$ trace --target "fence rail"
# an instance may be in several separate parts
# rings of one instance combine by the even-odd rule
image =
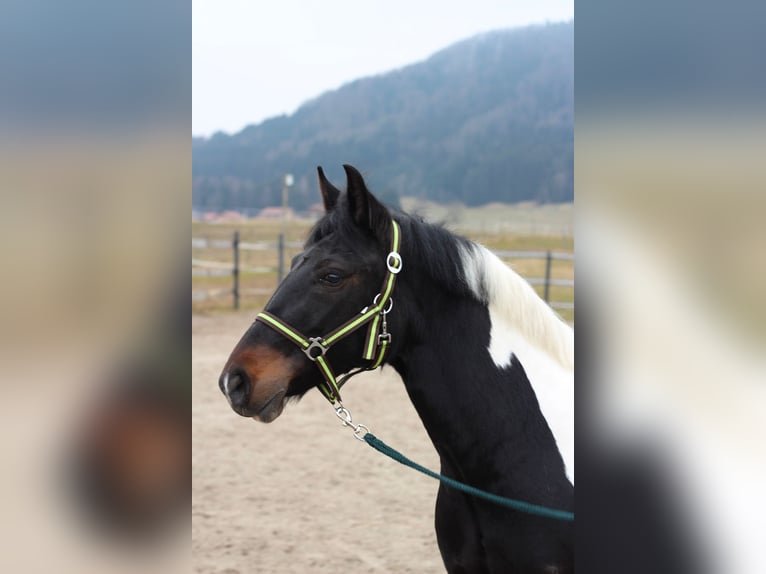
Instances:
[[[277,285],[285,275],[285,253],[287,249],[302,248],[302,242],[286,242],[282,233],[275,241],[243,242],[239,241],[239,233],[235,231],[232,240],[211,240],[204,238],[192,238],[192,249],[226,249],[232,251],[232,261],[209,260],[192,258],[192,275],[207,277],[233,276],[233,284],[231,288],[192,291],[192,297],[194,301],[223,296],[233,296],[233,308],[238,310],[241,295],[268,295],[273,292],[273,288],[249,288],[241,289],[239,282],[240,274],[244,272],[254,274],[277,274]],[[523,277],[532,286],[543,286],[543,298],[552,308],[572,310],[575,305],[571,302],[550,300],[550,286],[574,288],[574,279],[560,279],[551,277],[552,264],[556,260],[574,262],[574,254],[570,253],[550,251],[533,251],[491,250],[494,254],[504,260],[525,259],[545,260],[545,273],[543,277]],[[276,266],[244,265],[240,264],[240,255],[242,250],[249,251],[273,251],[278,262]]]

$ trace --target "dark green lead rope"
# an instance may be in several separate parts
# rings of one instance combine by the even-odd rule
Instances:
[[[370,433],[366,433],[363,438],[366,443],[376,450],[402,464],[438,480],[454,488],[490,502],[529,514],[565,521],[574,521],[574,513],[557,509],[553,509],[513,499],[503,497],[483,491],[432,471],[409,459]]]

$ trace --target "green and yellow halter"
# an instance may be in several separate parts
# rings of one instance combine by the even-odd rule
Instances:
[[[323,337],[306,337],[301,332],[269,312],[263,311],[257,314],[256,319],[275,330],[300,347],[307,357],[317,365],[325,381],[317,387],[331,404],[341,401],[340,388],[350,377],[366,370],[373,370],[381,365],[391,344],[391,335],[387,329],[386,315],[390,312],[393,304],[392,295],[396,278],[402,269],[402,259],[399,252],[400,240],[400,229],[398,224],[392,220],[392,233],[391,250],[386,258],[387,271],[381,291],[375,296],[371,305],[362,309],[359,315],[344,323]],[[371,362],[368,366],[355,370],[338,381],[326,358],[327,351],[336,343],[369,322],[362,355],[363,359]]]

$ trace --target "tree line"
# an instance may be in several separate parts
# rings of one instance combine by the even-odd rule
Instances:
[[[573,21],[486,33],[452,45],[424,61],[382,75],[359,79],[304,103],[294,114],[275,117],[231,135],[219,133],[209,138],[193,138],[193,206],[198,209],[251,209],[281,204],[282,174],[293,173],[296,181],[290,192],[290,205],[299,211],[317,202],[316,165],[323,165],[330,178],[343,185],[341,163],[350,163],[362,170],[374,191],[393,205],[401,195],[476,206],[492,202],[565,202],[573,200],[574,126]]]

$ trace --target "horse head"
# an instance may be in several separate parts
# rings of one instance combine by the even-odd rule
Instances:
[[[352,166],[344,165],[347,178],[347,190],[344,194],[327,180],[322,170],[318,168],[319,186],[326,212],[312,230],[302,252],[293,259],[290,271],[278,287],[257,320],[247,330],[227,360],[219,379],[219,386],[236,414],[269,423],[280,415],[288,399],[301,396],[312,388],[323,385],[327,379],[315,365],[317,355],[329,350],[328,360],[336,372],[343,373],[369,364],[360,353],[365,344],[365,329],[355,329],[333,343],[331,349],[308,349],[303,334],[319,339],[369,309],[385,278],[393,224],[390,213],[369,191],[360,173]],[[272,318],[291,333],[299,333],[298,338],[291,338],[264,319]]]

